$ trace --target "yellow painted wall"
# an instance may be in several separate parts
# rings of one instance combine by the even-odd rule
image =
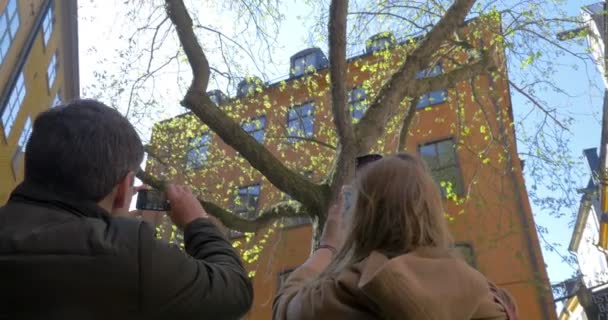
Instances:
[[[17,62],[20,55],[26,50],[27,38],[33,31],[36,35],[33,44],[22,70],[24,75],[26,94],[20,110],[8,137],[4,137],[3,128],[0,134],[0,204],[5,203],[14,187],[22,180],[23,170],[23,158],[22,156],[16,172],[13,169],[12,160],[17,148],[17,144],[28,115],[33,121],[40,112],[49,109],[57,93],[60,89],[65,100],[65,92],[72,92],[64,89],[71,85],[65,81],[65,74],[69,68],[65,61],[74,61],[66,58],[69,54],[66,44],[72,37],[62,34],[63,26],[69,18],[63,16],[65,6],[63,1],[53,1],[54,19],[53,30],[47,48],[44,43],[42,28],[33,29],[35,20],[44,8],[45,0],[18,0],[20,23],[16,38],[9,49],[9,53],[0,67],[0,91],[13,84],[8,82],[12,73],[19,72]],[[47,68],[52,56],[57,51],[58,67],[53,87],[49,90],[47,82]],[[3,12],[7,4],[8,0],[0,0],[0,12]]]

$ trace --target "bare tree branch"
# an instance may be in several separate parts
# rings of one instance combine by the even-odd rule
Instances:
[[[412,99],[408,111],[401,126],[400,131],[397,152],[404,152],[407,144],[407,139],[410,127],[413,120],[416,114],[418,101],[419,101],[419,97]]]
[[[570,132],[569,129],[560,122],[551,111],[548,110],[544,107],[533,97],[510,80],[509,79],[509,84],[517,91],[525,97],[544,113],[551,119],[561,128],[566,131]]]
[[[355,127],[356,137],[359,143],[358,152],[366,152],[384,132],[385,124],[391,113],[407,96],[419,96],[421,90],[415,90],[414,80],[416,72],[427,67],[434,55],[446,39],[463,23],[475,0],[456,0],[443,17],[424,38],[418,47],[411,52],[403,65],[379,91],[375,99],[362,119]]]
[[[290,170],[267,149],[243,130],[241,126],[223,112],[210,100],[205,91],[209,78],[210,70],[208,62],[193,30],[192,21],[182,0],[166,0],[166,10],[177,30],[179,39],[189,60],[193,75],[192,83],[181,104],[189,109],[204,123],[212,130],[219,135],[222,140],[237,151],[256,169],[261,173],[275,186],[283,192],[288,194],[314,212],[322,212],[328,201],[325,186],[317,185]]]

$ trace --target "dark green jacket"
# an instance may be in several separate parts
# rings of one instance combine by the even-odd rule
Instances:
[[[252,286],[238,257],[231,245],[214,225],[205,219],[198,219],[187,225],[184,232],[186,254],[175,247],[155,239],[153,230],[147,223],[133,219],[110,217],[107,212],[95,204],[68,200],[35,184],[25,183],[16,188],[7,204],[0,208],[0,319],[237,319],[249,310],[253,297]]]

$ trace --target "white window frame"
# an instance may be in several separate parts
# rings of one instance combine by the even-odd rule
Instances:
[[[9,95],[8,99],[5,103],[4,109],[1,117],[1,121],[3,128],[4,135],[7,140],[10,135],[13,126],[17,118],[19,112],[22,106],[26,93],[26,89],[24,77],[23,72],[21,72],[17,79],[17,80]]]
[[[50,91],[53,87],[56,79],[58,66],[58,52],[55,52],[52,56],[48,66],[47,69],[47,74],[48,88]]]
[[[48,44],[52,35],[54,27],[54,11],[52,6],[49,6],[47,12],[44,17],[42,26],[43,38],[44,48],[48,47]]]
[[[17,0],[9,0],[4,10],[0,15],[0,28],[4,29],[2,34],[0,34],[0,64],[3,63],[11,47],[13,41],[18,31],[20,26],[19,9],[19,5]]]

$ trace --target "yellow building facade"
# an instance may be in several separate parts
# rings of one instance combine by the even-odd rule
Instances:
[[[0,0],[0,132],[0,204],[5,203],[14,187],[23,179],[23,157],[27,141],[31,132],[33,122],[38,114],[64,101],[68,101],[79,96],[78,41],[77,0]]]

